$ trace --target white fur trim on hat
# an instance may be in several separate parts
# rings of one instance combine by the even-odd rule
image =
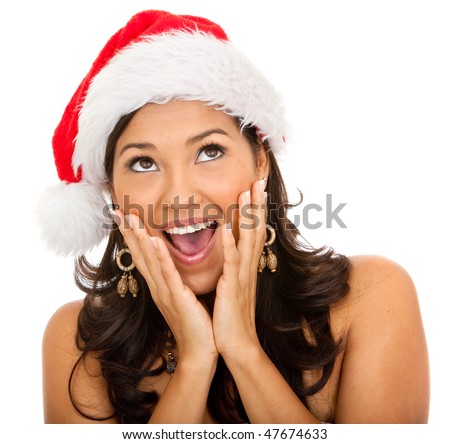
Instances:
[[[148,37],[131,45],[114,56],[92,81],[79,114],[78,131],[73,159],[74,172],[82,167],[83,179],[95,184],[107,181],[104,166],[106,144],[109,135],[121,117],[149,103],[164,103],[176,99],[202,101],[231,115],[241,117],[243,126],[250,124],[258,127],[268,140],[274,152],[280,152],[284,144],[284,110],[280,96],[273,87],[243,53],[230,43],[204,33],[183,31]]]
[[[108,217],[108,208],[100,187],[85,182],[75,183],[62,182],[49,188],[41,195],[36,210],[37,221],[41,230],[42,239],[49,249],[63,256],[70,255],[78,256],[87,252],[102,241],[109,232],[108,227],[112,222]]]

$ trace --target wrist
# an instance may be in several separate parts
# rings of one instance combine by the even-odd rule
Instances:
[[[262,359],[268,357],[259,342],[255,343],[250,343],[245,346],[235,347],[230,349],[224,350],[221,354],[227,366],[231,370],[233,368],[239,369],[244,367],[247,368],[249,364],[253,365],[258,362]]]
[[[213,354],[191,355],[181,356],[180,357],[177,362],[175,374],[177,371],[178,373],[182,372],[188,374],[201,374],[204,378],[209,374],[214,375],[217,365],[218,358],[218,354],[217,353]]]

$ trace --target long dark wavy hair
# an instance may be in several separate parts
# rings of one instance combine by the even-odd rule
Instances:
[[[267,183],[268,205],[277,211],[269,211],[267,223],[275,228],[277,236],[271,247],[278,260],[277,273],[258,272],[257,283],[256,324],[258,337],[264,350],[301,401],[308,407],[308,398],[321,390],[329,379],[337,356],[342,349],[345,337],[333,337],[329,319],[330,306],[343,298],[349,292],[348,281],[350,266],[348,258],[324,247],[315,249],[303,241],[297,228],[287,217],[287,210],[291,207],[279,167],[267,143],[262,143],[253,127],[245,127],[241,130],[249,142],[255,155],[260,148],[268,151],[270,170]],[[72,370],[69,382],[69,391],[73,405],[83,416],[100,421],[115,417],[121,423],[147,423],[158,400],[157,392],[143,390],[141,382],[146,378],[162,374],[166,368],[167,342],[167,324],[153,300],[146,282],[136,268],[133,273],[139,284],[140,290],[138,298],[120,298],[115,288],[122,274],[115,262],[116,252],[124,247],[124,240],[116,225],[111,231],[105,252],[99,264],[93,266],[84,255],[76,259],[75,266],[75,280],[78,287],[87,294],[78,318],[76,343],[82,354]],[[109,418],[92,417],[85,413],[74,398],[73,388],[76,383],[76,368],[89,355],[97,359],[107,386],[109,399],[115,411]],[[234,380],[223,360],[219,357],[216,372],[211,385],[207,402],[210,413],[219,423],[241,423],[249,421]],[[115,146],[118,139],[134,115],[136,111],[121,118],[109,137],[105,157],[105,168],[111,183]],[[304,382],[303,373],[311,369],[321,370],[320,378],[311,385]]]

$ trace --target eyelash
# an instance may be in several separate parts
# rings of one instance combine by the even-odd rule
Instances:
[[[208,161],[212,161],[218,159],[223,156],[226,152],[225,148],[219,144],[212,142],[205,142],[200,148],[197,153],[196,160],[200,155],[200,154],[208,149],[215,149],[221,153],[221,155],[220,156],[210,160]]]
[[[218,159],[226,153],[226,149],[222,146],[216,143],[208,142],[200,147],[197,153],[196,160],[200,155],[200,154],[208,149],[215,149],[221,153],[219,157],[206,161],[200,163],[210,162]],[[136,155],[129,159],[126,165],[128,169],[132,170],[132,166],[136,163],[141,160],[149,160],[156,165],[152,158],[148,156]],[[136,171],[134,172],[141,173],[145,171]]]
[[[152,158],[148,157],[149,156],[136,155],[129,159],[129,160],[126,165],[127,169],[131,170],[137,173],[142,173],[142,171],[134,171],[132,168],[133,165],[139,161],[144,160],[149,160],[155,164],[155,163]]]

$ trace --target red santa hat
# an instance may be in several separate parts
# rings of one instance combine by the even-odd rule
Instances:
[[[232,45],[221,27],[203,18],[152,10],[138,13],[107,42],[70,101],[54,134],[53,149],[56,166],[61,183],[44,191],[38,206],[38,217],[44,241],[49,248],[62,255],[78,255],[86,253],[109,233],[107,179],[104,163],[106,145],[109,135],[121,117],[149,103],[165,103],[172,100],[198,100],[239,118],[242,126],[255,125],[268,141],[273,151],[278,154],[283,147],[285,130],[283,105],[279,94],[242,52]]]

